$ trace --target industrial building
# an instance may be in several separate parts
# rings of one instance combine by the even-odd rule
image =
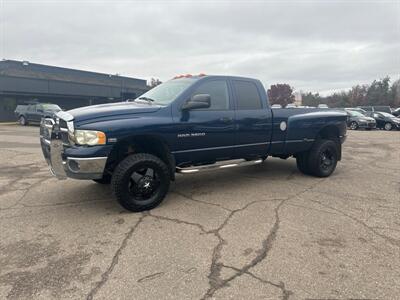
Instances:
[[[0,121],[11,121],[15,120],[14,111],[17,105],[37,102],[58,104],[62,109],[66,110],[78,107],[96,104],[122,101],[138,97],[150,88],[146,85],[146,80],[127,77],[79,70],[32,63],[26,61],[2,60],[0,63]]]

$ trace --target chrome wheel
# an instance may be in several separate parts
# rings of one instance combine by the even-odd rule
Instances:
[[[350,127],[350,129],[355,130],[358,128],[358,124],[355,122],[351,122]]]
[[[392,130],[392,124],[390,123],[386,123],[384,127],[384,129],[388,131]]]
[[[19,121],[20,125],[25,126],[26,124],[26,120],[24,116],[21,116],[19,119]]]

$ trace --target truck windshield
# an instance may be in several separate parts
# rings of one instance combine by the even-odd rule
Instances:
[[[136,99],[150,99],[154,100],[154,103],[163,105],[167,105],[177,98],[187,87],[194,83],[194,79],[174,79],[161,84],[155,87]]]

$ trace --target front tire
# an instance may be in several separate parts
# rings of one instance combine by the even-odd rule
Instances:
[[[339,149],[338,144],[331,140],[321,140],[317,140],[312,147],[308,155],[308,166],[310,171],[312,175],[319,177],[327,177],[332,174],[336,167],[339,155]]]
[[[20,116],[19,119],[19,123],[21,126],[25,126],[29,123],[25,120],[27,119],[23,116]]]
[[[385,123],[384,128],[386,131],[391,131],[393,127],[391,123]]]
[[[349,129],[356,130],[358,129],[358,125],[357,122],[353,121],[354,122],[351,122],[349,127],[351,128]]]
[[[158,206],[164,199],[168,191],[170,183],[170,175],[168,167],[161,159],[153,155],[145,153],[141,153],[131,155],[121,161],[114,171],[111,182],[113,192],[121,206],[130,211],[137,212],[149,210]]]

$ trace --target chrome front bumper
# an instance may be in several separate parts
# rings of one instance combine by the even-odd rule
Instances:
[[[59,179],[73,178],[76,179],[102,179],[107,159],[107,157],[76,157],[65,155],[65,148],[75,147],[77,146],[70,145],[67,141],[68,128],[60,127],[60,121],[47,118],[42,120],[40,127],[40,141],[43,154],[50,168],[52,174]],[[71,123],[70,122],[68,126],[69,128]]]

